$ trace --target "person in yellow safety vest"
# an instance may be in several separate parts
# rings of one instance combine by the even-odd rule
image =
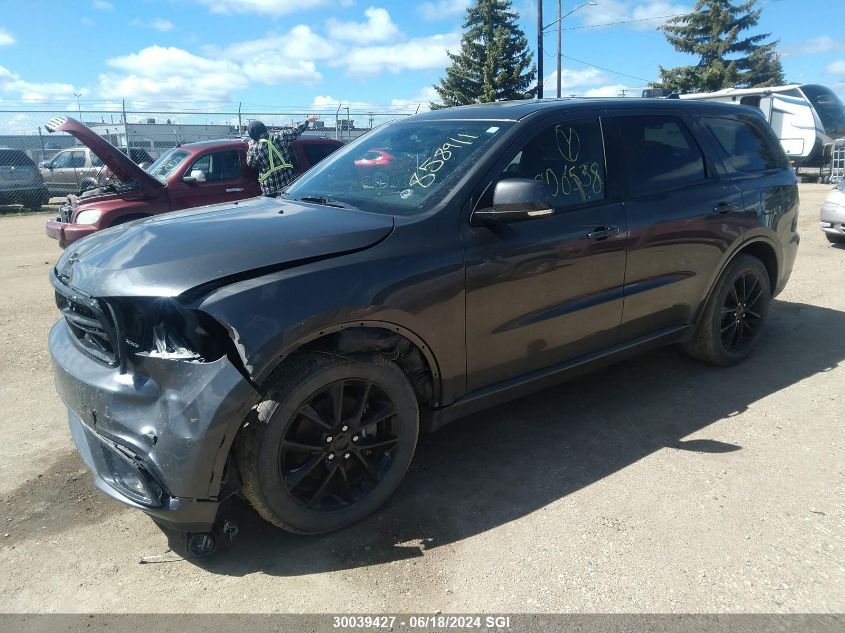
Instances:
[[[270,197],[276,197],[295,179],[294,166],[294,160],[291,143],[302,134],[309,124],[317,120],[318,116],[312,115],[305,121],[292,127],[285,128],[270,135],[263,121],[255,120],[248,125],[248,133],[250,138],[247,156],[247,165],[259,173],[259,182],[263,195]]]

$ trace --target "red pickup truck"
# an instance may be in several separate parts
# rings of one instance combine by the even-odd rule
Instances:
[[[47,222],[46,233],[64,248],[71,243],[96,231],[148,216],[186,208],[232,201],[261,195],[257,175],[246,164],[247,143],[239,138],[198,142],[175,147],[162,154],[154,163],[142,169],[119,150],[82,123],[71,118],[58,118],[50,121],[47,130],[70,133],[93,151],[112,172],[112,178],[102,186],[69,196],[56,219]],[[300,174],[339,148],[343,143],[334,139],[314,137],[299,137],[292,145],[295,158],[295,174]]]

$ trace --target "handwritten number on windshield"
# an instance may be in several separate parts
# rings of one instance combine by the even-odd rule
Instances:
[[[473,144],[473,141],[480,137],[461,133],[449,138],[426,161],[419,165],[412,175],[409,182],[409,186],[419,185],[424,188],[428,187],[436,181],[436,175],[453,156],[453,150],[462,148]]]

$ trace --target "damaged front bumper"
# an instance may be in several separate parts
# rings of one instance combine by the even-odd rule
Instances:
[[[258,394],[225,355],[212,363],[138,356],[122,370],[99,362],[80,350],[64,318],[53,327],[49,340],[57,391],[67,408],[71,433],[78,450],[95,477],[97,486],[115,499],[145,512],[161,525],[174,530],[190,532],[209,532],[215,522],[220,502],[238,490],[236,475],[227,471],[227,460],[232,442],[247,412],[258,401]]]

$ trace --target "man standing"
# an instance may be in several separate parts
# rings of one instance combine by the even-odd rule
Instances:
[[[300,136],[310,123],[317,120],[318,116],[312,115],[305,121],[292,127],[281,130],[270,135],[264,123],[258,120],[252,121],[248,127],[248,133],[250,137],[247,159],[248,166],[257,171],[259,175],[258,179],[263,195],[270,197],[276,197],[295,179],[291,143]]]

